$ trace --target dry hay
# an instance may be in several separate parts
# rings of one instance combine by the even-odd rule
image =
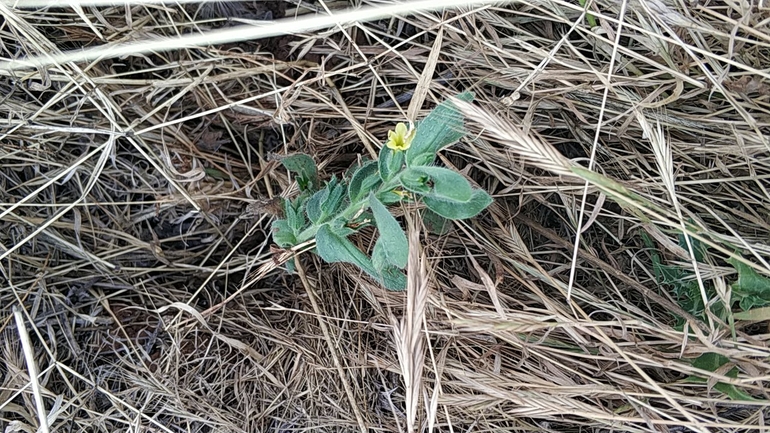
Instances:
[[[0,431],[151,431],[176,432],[401,431],[765,431],[768,322],[723,323],[714,314],[695,318],[655,275],[653,255],[692,273],[706,302],[728,304],[736,274],[726,260],[735,256],[761,274],[770,275],[768,167],[770,12],[765,2],[594,1],[588,17],[577,3],[560,1],[483,4],[436,10],[453,2],[401,4],[398,17],[364,8],[354,21],[330,19],[349,12],[348,2],[243,2],[225,7],[187,2],[47,7],[0,2],[0,118],[0,303],[3,307],[0,343]],[[269,242],[269,214],[259,212],[259,200],[293,194],[296,188],[269,154],[302,151],[316,156],[326,175],[343,172],[356,159],[375,152],[390,127],[410,114],[420,118],[436,103],[463,90],[474,90],[478,101],[464,109],[470,134],[462,143],[443,152],[442,163],[462,171],[497,198],[489,211],[442,236],[426,235],[410,207],[404,217],[412,244],[409,293],[388,293],[351,267],[325,264],[305,253],[295,276],[276,268]],[[695,262],[676,236],[685,228],[711,250],[707,262]],[[722,354],[731,362],[712,373],[694,368],[691,361],[704,353]],[[716,388],[731,383],[756,401],[734,401]],[[578,165],[602,175],[587,183],[572,169]],[[192,48],[173,38],[197,38],[212,45]],[[361,248],[371,248],[371,231],[354,237]],[[695,373],[708,382],[687,382]]]

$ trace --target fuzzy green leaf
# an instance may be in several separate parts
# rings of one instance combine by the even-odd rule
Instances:
[[[402,175],[410,179],[421,179],[431,183],[432,185],[428,194],[436,198],[450,200],[458,202],[466,202],[470,200],[472,193],[472,189],[470,183],[461,175],[447,168],[431,166],[415,167],[407,168]]]
[[[306,206],[306,211],[309,219],[315,224],[321,223],[322,215],[321,205],[328,199],[329,193],[329,188],[325,187],[312,195],[308,200]]]
[[[283,219],[278,219],[273,221],[272,226],[272,234],[273,242],[282,248],[291,248],[297,244],[297,240],[293,231],[289,225],[287,220]]]
[[[348,190],[348,195],[351,203],[356,203],[366,197],[370,191],[375,189],[381,181],[378,171],[378,161],[368,161],[356,170],[352,176]]]
[[[377,242],[374,247],[372,251],[372,263],[376,271],[380,274],[388,265],[388,260],[384,248],[383,244],[381,242]]]
[[[493,200],[485,191],[476,188],[472,193],[470,200],[466,202],[460,202],[438,198],[430,196],[423,197],[424,202],[428,208],[437,214],[445,218],[453,220],[459,220],[474,217],[491,204]]]
[[[386,146],[383,146],[379,155],[378,164],[380,176],[383,182],[387,182],[393,178],[397,174],[398,174],[403,166],[405,158],[403,151],[395,151]]]
[[[303,212],[303,208],[299,199],[297,202],[293,203],[286,201],[286,205],[284,207],[286,215],[286,219],[290,228],[295,234],[301,231],[305,227],[306,223],[306,219]]]
[[[394,272],[389,269],[379,272],[375,269],[370,259],[345,237],[340,237],[331,230],[328,225],[324,225],[319,228],[316,236],[317,250],[320,257],[325,261],[329,263],[341,262],[350,263],[358,267],[371,276],[379,281],[389,290],[403,290],[406,286],[406,277],[400,272]]]
[[[437,152],[457,141],[464,136],[463,123],[463,118],[461,114],[451,102],[445,101],[438,106],[422,121],[418,124],[415,137],[405,155],[407,166],[421,166],[431,164],[435,159]],[[457,98],[466,101],[472,101],[474,95],[468,91],[457,96]]]
[[[413,170],[407,169],[400,175],[399,180],[402,187],[408,191],[418,194],[423,195],[427,194],[431,192],[431,186],[427,184],[430,179],[427,175]]]
[[[318,174],[317,167],[314,160],[307,154],[298,153],[281,158],[281,162],[286,169],[297,174],[297,179],[298,185],[301,191],[313,191],[319,186],[318,179]]]
[[[334,176],[327,184],[326,188],[329,188],[329,196],[321,205],[321,210],[323,215],[330,217],[336,216],[336,215],[341,209],[347,196],[347,185],[343,182],[338,181]]]
[[[375,219],[376,224],[380,233],[379,237],[376,243],[380,245],[383,253],[388,263],[401,269],[406,267],[408,256],[408,242],[405,234],[398,222],[383,204],[372,194],[369,195],[369,204]]]
[[[403,196],[392,191],[383,191],[377,194],[377,198],[385,205],[390,205],[395,204],[401,202],[404,198]]]

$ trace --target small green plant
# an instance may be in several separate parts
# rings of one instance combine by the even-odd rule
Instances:
[[[770,311],[767,307],[770,303],[770,279],[759,274],[752,268],[739,260],[731,257],[727,262],[736,269],[738,275],[737,280],[731,283],[727,302],[710,302],[709,308],[711,313],[722,321],[733,326],[735,320],[770,320]],[[673,295],[683,309],[699,319],[706,321],[707,312],[693,271],[674,265],[663,264],[660,256],[655,250],[652,240],[645,234],[644,241],[651,250],[653,267],[658,283],[671,287]],[[707,352],[694,359],[689,360],[695,368],[711,372],[725,369],[731,361],[723,355],[712,352]],[[733,384],[723,382],[716,382],[712,388],[725,394],[733,400],[759,401]],[[697,262],[704,263],[709,252],[706,245],[691,237],[690,242],[693,248],[694,258]],[[707,295],[710,301],[718,296],[713,284],[704,281]],[[685,379],[685,383],[708,383],[708,377],[693,375]],[[736,366],[721,374],[731,378],[738,378],[739,370]],[[679,233],[679,246],[687,249],[686,235]],[[677,329],[683,329],[686,322],[683,318],[677,316]]]
[[[344,262],[354,264],[391,290],[403,290],[406,286],[406,278],[403,272],[407,264],[408,244],[406,236],[398,221],[387,207],[404,202],[422,201],[428,209],[423,216],[431,227],[445,228],[448,220],[466,219],[475,216],[492,203],[492,199],[485,191],[473,188],[465,178],[452,170],[434,165],[437,152],[464,136],[462,116],[450,102],[443,102],[414,128],[409,128],[403,123],[396,124],[395,130],[389,132],[386,145],[382,147],[377,161],[366,161],[348,170],[349,175],[339,179],[334,175],[322,188],[315,162],[309,155],[297,154],[285,157],[281,161],[288,171],[295,172],[300,194],[292,200],[283,200],[283,218],[273,222],[273,240],[280,248],[291,248],[315,239],[315,251],[325,262]],[[375,226],[379,233],[370,257],[354,245],[347,237],[367,226]],[[472,93],[463,93],[457,97],[468,102],[473,99]]]

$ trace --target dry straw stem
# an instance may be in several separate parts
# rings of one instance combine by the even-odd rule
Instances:
[[[423,386],[423,370],[425,355],[425,310],[429,293],[429,276],[426,266],[426,258],[422,252],[419,228],[414,220],[407,218],[408,224],[409,253],[407,270],[408,274],[405,315],[401,320],[391,317],[394,341],[404,382],[405,396],[407,432],[416,432],[416,423],[420,406],[420,397],[427,394]],[[428,414],[431,425],[435,422],[434,414]],[[428,402],[422,402],[427,406]]]
[[[194,19],[195,2],[82,3],[45,8],[33,2],[0,2],[0,205],[0,304],[24,311],[30,353],[25,351],[11,308],[0,309],[0,427],[35,432],[41,424],[40,398],[50,431],[371,431],[512,431],[605,432],[766,431],[770,350],[766,323],[692,314],[675,286],[658,282],[652,257],[684,270],[698,284],[693,297],[737,309],[733,255],[764,276],[770,275],[770,205],[767,137],[770,127],[767,11],[750,5],[726,3],[687,6],[669,1],[629,2],[595,0],[585,9],[576,2],[439,3],[433,2],[328,3],[301,20],[292,16],[309,2],[272,2],[274,21],[238,27],[226,18]],[[477,95],[473,104],[458,104],[466,116],[467,138],[441,152],[440,164],[457,169],[496,198],[489,210],[437,237],[416,224],[420,203],[395,209],[413,244],[407,293],[390,293],[353,267],[309,261],[312,242],[289,252],[271,248],[269,228],[275,209],[254,205],[297,194],[295,182],[267,155],[306,151],[317,160],[326,179],[378,148],[397,122],[422,119],[437,103],[468,89]],[[713,372],[694,368],[692,361],[705,353],[724,355],[730,362]],[[350,239],[369,253],[378,233],[368,227]],[[720,383],[733,385],[756,400],[731,400]],[[709,246],[708,260],[693,263],[691,251],[698,243]],[[303,274],[285,273],[287,259],[298,258]],[[678,243],[682,230],[693,233],[691,245]],[[595,17],[598,27],[587,28],[586,13]],[[565,296],[574,270],[571,300]],[[40,374],[27,372],[32,360]]]

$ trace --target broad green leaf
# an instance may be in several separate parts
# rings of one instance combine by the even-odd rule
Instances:
[[[448,233],[451,228],[451,222],[447,219],[437,214],[429,209],[425,209],[422,213],[422,217],[423,223],[428,231],[434,234],[441,235]]]
[[[294,232],[289,226],[288,221],[284,219],[278,219],[273,221],[271,229],[272,229],[272,234],[273,242],[282,248],[290,248],[296,245],[297,241]]]
[[[371,190],[375,189],[381,181],[378,172],[378,165],[377,161],[368,161],[355,171],[350,181],[350,184],[348,190],[348,195],[351,203],[356,203],[365,198]]]
[[[297,174],[297,179],[298,185],[301,191],[313,191],[319,186],[317,166],[312,158],[308,154],[296,153],[298,154],[289,155],[281,158],[281,162],[286,169]]]
[[[493,200],[486,192],[480,189],[473,189],[470,200],[464,203],[427,196],[423,198],[424,202],[428,208],[437,214],[445,218],[453,220],[459,220],[474,217],[491,204]]]
[[[393,272],[389,270],[383,273],[377,272],[370,259],[346,238],[338,236],[330,229],[328,225],[324,225],[319,228],[316,236],[317,250],[320,257],[325,261],[329,263],[342,262],[353,264],[380,282],[389,290],[404,290],[406,286],[406,277],[400,272]]]
[[[428,185],[429,177],[422,173],[413,170],[407,169],[400,175],[399,180],[402,187],[408,191],[418,194],[423,195],[430,193],[432,188]]]
[[[386,146],[383,146],[380,152],[378,161],[379,173],[383,182],[387,182],[400,172],[405,160],[404,152],[400,151],[395,151]]]
[[[372,194],[369,195],[369,204],[375,219],[376,224],[380,233],[376,244],[381,245],[382,252],[388,263],[402,269],[406,267],[408,256],[408,242],[406,236],[399,223],[382,203]]]
[[[447,168],[431,166],[415,167],[407,168],[402,175],[410,179],[427,179],[425,183],[430,182],[432,185],[429,194],[436,198],[450,200],[458,202],[466,202],[470,200],[472,192],[471,184],[461,175]]]
[[[410,147],[406,151],[406,160],[407,166],[419,166],[431,164],[434,160],[437,152],[462,138],[465,133],[463,129],[463,118],[461,114],[451,102],[445,101],[438,106],[422,121],[418,124],[415,137]],[[472,102],[474,95],[468,91],[457,96],[460,100]]]
[[[348,226],[347,222],[342,218],[337,218],[328,223],[328,225],[332,232],[341,237],[346,237],[352,234],[356,231]]]
[[[745,311],[750,310],[756,307],[762,307],[770,304],[770,279],[757,273],[753,268],[731,257],[728,261],[738,272],[738,280],[731,285],[734,297],[740,299],[739,304],[740,308]]]

